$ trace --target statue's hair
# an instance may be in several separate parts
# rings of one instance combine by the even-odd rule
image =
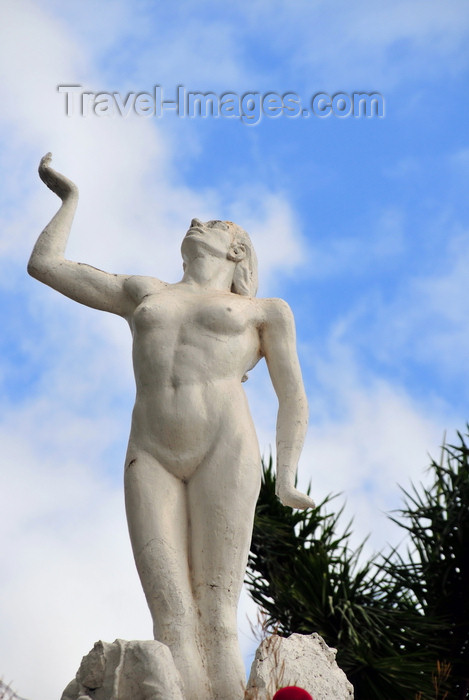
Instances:
[[[233,277],[231,291],[237,294],[247,296],[256,296],[258,285],[258,268],[257,257],[249,235],[246,231],[234,223],[229,221],[225,221],[232,231],[234,245],[238,242],[243,244],[246,252],[245,256],[241,261],[237,263]]]

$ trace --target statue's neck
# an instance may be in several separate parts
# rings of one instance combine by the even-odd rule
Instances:
[[[213,289],[230,292],[232,285],[235,263],[227,259],[222,259],[204,255],[193,259],[186,265],[182,281],[184,283],[208,289]]]

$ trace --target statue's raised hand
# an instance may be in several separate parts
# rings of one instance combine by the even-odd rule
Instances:
[[[287,485],[277,484],[276,493],[283,505],[302,510],[316,507],[314,501],[307,495],[302,493],[293,486]]]
[[[56,194],[63,200],[64,200],[72,196],[78,197],[78,189],[75,184],[63,175],[54,170],[50,165],[52,158],[52,154],[49,152],[41,159],[38,170],[40,177],[50,190]]]

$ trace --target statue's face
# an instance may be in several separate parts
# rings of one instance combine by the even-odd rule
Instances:
[[[226,222],[215,220],[209,221],[204,223],[195,218],[191,222],[191,224],[183,240],[181,248],[182,256],[185,262],[189,262],[190,258],[202,256],[204,250],[210,252],[212,255],[226,259],[233,242],[233,236],[232,231]]]

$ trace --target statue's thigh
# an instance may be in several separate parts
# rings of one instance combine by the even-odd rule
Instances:
[[[189,596],[187,551],[188,543],[188,519],[186,491],[185,485],[171,474],[156,460],[146,453],[134,451],[133,458],[126,467],[125,478],[125,494],[127,518],[134,556],[148,601],[154,597],[168,598],[166,589],[174,588],[170,596],[173,599],[177,590],[183,598]]]
[[[256,435],[247,425],[244,431],[240,430],[234,434],[227,430],[227,435],[221,436],[215,447],[188,484],[188,501],[191,526],[190,531],[190,543],[194,586],[220,586],[237,601],[242,584],[250,545],[255,508],[260,487],[261,475],[260,455]]]

